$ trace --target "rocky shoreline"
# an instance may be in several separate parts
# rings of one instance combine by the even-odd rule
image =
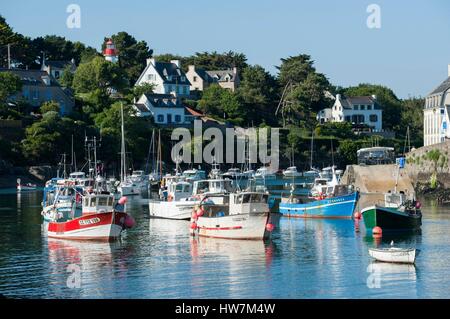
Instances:
[[[23,183],[34,183],[39,186],[43,186],[46,180],[56,176],[56,168],[48,165],[42,166],[18,167],[2,167],[2,170],[0,170],[0,188],[15,188],[16,184],[17,178],[20,178]]]
[[[417,182],[415,189],[417,195],[421,195],[430,198],[435,199],[441,204],[446,204],[450,203],[450,189],[445,187],[442,183],[438,181],[436,187],[432,188],[429,182]]]

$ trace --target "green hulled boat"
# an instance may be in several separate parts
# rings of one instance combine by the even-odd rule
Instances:
[[[366,207],[361,211],[366,229],[371,230],[376,226],[380,227],[383,231],[388,230],[410,230],[419,229],[421,226],[422,215],[420,209],[420,203],[413,200],[406,200],[404,194],[400,193],[387,193],[385,196],[385,206],[377,205]]]

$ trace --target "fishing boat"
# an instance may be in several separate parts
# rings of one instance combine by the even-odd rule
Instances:
[[[221,176],[224,178],[230,179],[234,179],[233,180],[242,178],[243,176],[239,168],[231,168]]]
[[[333,168],[333,177],[330,182],[325,178],[316,178],[313,186],[310,191],[309,197],[306,199],[294,196],[294,188],[291,184],[291,195],[287,198],[282,198],[279,207],[280,213],[287,217],[314,218],[328,218],[351,219],[359,196],[358,192],[353,190],[353,187],[349,185],[340,185],[337,175]]]
[[[114,201],[114,195],[110,194],[99,194],[93,193],[82,196],[82,208],[80,216],[75,210],[59,212],[55,210],[48,213],[52,216],[47,225],[47,235],[51,238],[86,240],[113,240],[118,238],[124,229],[133,227],[134,221],[132,217],[125,212],[126,197],[122,197],[118,202]]]
[[[377,226],[384,230],[392,231],[415,230],[421,228],[422,222],[421,203],[415,199],[414,194],[407,195],[405,192],[397,190],[400,169],[404,167],[405,162],[405,158],[398,158],[397,163],[398,167],[396,181],[394,190],[384,194],[384,203],[365,207],[361,212],[366,229],[371,230]]]
[[[184,178],[175,176],[171,178],[166,177],[166,189],[162,188],[159,193],[160,200],[149,200],[149,208],[150,216],[154,217],[171,219],[188,220],[191,218],[191,213],[194,206],[198,205],[205,196],[210,195],[221,195],[229,193],[232,189],[232,180],[215,179],[196,181],[192,184],[184,180]],[[218,196],[215,199],[219,204],[222,197]],[[212,201],[211,197],[208,201]]]
[[[29,183],[23,184],[22,185],[20,177],[19,179],[18,177],[17,182],[17,190],[18,192],[27,191],[32,191],[37,189],[37,185],[35,184]]]
[[[169,183],[166,190],[160,190],[160,200],[149,200],[149,210],[150,216],[154,217],[172,219],[181,219],[189,220],[192,209],[196,204],[200,202],[200,199],[192,198],[192,184],[186,181],[176,181]]]
[[[269,237],[274,228],[275,221],[271,221],[271,215],[268,204],[268,194],[255,192],[239,192],[229,194],[224,196],[224,202],[221,204],[211,203],[203,201],[198,209],[193,212],[191,220],[191,234],[195,236],[209,237],[229,239],[242,239],[261,240]],[[209,199],[207,195],[204,200]]]
[[[366,229],[371,230],[376,226],[380,227],[383,231],[388,230],[395,231],[420,229],[422,222],[422,216],[420,208],[421,206],[419,202],[414,200],[407,200],[405,193],[385,193],[385,201],[384,205],[375,205],[367,207],[361,210],[362,215]]]
[[[369,248],[369,255],[377,261],[395,263],[399,263],[414,264],[418,253],[417,249],[411,248],[403,248],[393,247],[393,242],[391,242],[391,247],[387,248]]]

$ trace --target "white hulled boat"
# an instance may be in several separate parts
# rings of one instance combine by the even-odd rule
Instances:
[[[194,211],[191,218],[191,235],[229,239],[246,239],[261,240],[270,236],[270,234],[274,227],[274,221],[270,221],[271,215],[268,203],[268,194],[255,192],[242,192],[238,193],[231,193],[223,196],[224,199],[222,204],[205,202],[209,196],[206,196],[201,203],[200,208]]]

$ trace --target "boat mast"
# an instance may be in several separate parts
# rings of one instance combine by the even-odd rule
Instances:
[[[311,171],[313,168],[313,164],[312,166],[313,160],[313,149],[314,135],[314,131],[313,129],[312,133],[310,151],[311,152],[310,157],[310,167]]]
[[[123,103],[121,103],[121,174],[121,181],[124,182],[126,178],[126,165],[125,148],[125,144],[124,125],[123,104]]]
[[[158,155],[159,165],[159,169],[160,177],[162,177],[162,156],[161,151],[162,153],[161,146],[161,132],[162,131],[158,130],[158,136],[159,134],[158,141]]]

